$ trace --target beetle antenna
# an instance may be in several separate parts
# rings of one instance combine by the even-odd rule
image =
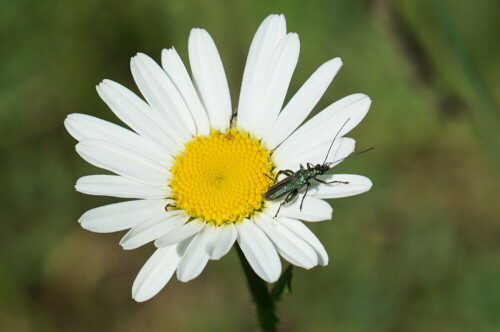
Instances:
[[[324,162],[322,163],[323,165],[325,164],[332,147],[335,141],[335,140],[341,131],[345,126],[350,119],[349,117],[339,130],[333,139],[331,144],[326,155]]]
[[[374,147],[370,147],[370,148],[364,150],[356,153],[352,153],[346,157],[336,160],[330,163],[327,163],[330,165],[337,162],[342,161],[349,158],[362,154],[374,149]]]

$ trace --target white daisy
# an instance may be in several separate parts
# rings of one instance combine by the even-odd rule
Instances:
[[[300,211],[300,198],[283,206],[277,218],[273,218],[281,201],[264,201],[263,196],[273,182],[265,174],[274,174],[283,169],[297,170],[301,163],[322,164],[332,139],[338,134],[328,161],[338,161],[354,151],[354,140],[343,136],[359,123],[368,111],[371,101],[363,94],[350,95],[334,103],[300,126],[317,103],[342,65],[340,58],[332,59],[318,68],[282,109],[286,94],[299,54],[299,40],[296,33],[287,33],[284,15],[270,15],[260,26],[251,45],[244,73],[236,119],[231,123],[233,109],[226,77],[218,51],[210,35],[204,29],[192,29],[189,39],[189,57],[192,73],[192,80],[174,48],[162,50],[162,67],[145,54],[139,54],[131,59],[131,72],[146,102],[122,85],[105,79],[97,88],[98,93],[115,114],[132,130],[84,114],[70,114],[64,122],[68,132],[79,141],[75,149],[87,162],[117,174],[84,176],[77,181],[76,190],[86,194],[110,196],[134,199],[93,209],[83,214],[79,221],[84,229],[104,233],[130,229],[119,243],[125,249],[134,249],[153,241],[157,249],[140,271],[132,286],[132,296],[137,301],[145,301],[157,294],[167,283],[175,272],[180,281],[187,282],[200,274],[209,260],[218,260],[227,253],[236,241],[256,274],[269,283],[276,281],[281,273],[280,255],[292,264],[308,269],[328,263],[328,256],[322,244],[303,223],[331,219],[332,208],[324,199],[352,196],[369,190],[373,183],[364,176],[339,174],[320,176],[325,181],[339,180],[349,183],[326,185],[313,181]]]

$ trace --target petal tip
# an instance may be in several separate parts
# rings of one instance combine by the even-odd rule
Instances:
[[[343,62],[341,58],[340,57],[336,57],[329,61],[332,64],[336,66],[341,66],[339,67],[343,66]]]
[[[199,37],[202,34],[208,34],[208,33],[205,29],[201,28],[192,28],[190,32],[190,38],[191,36],[195,37]]]
[[[162,57],[170,56],[172,54],[176,52],[174,47],[169,47],[171,48],[164,48],[161,53]]]
[[[183,270],[177,269],[176,274],[178,280],[184,283],[186,283],[194,279],[191,274],[183,273]]]
[[[84,221],[78,220],[78,223],[79,221],[81,227],[86,230],[88,231],[92,231],[93,233],[93,230],[89,228],[87,223]]]
[[[140,303],[144,302],[152,298],[155,294],[148,294],[141,289],[137,290],[133,288],[135,288],[133,285],[132,292],[132,299],[137,302]]]

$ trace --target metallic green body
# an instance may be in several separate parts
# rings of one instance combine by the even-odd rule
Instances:
[[[327,170],[322,167],[318,168],[308,167],[307,169],[300,165],[300,169],[298,171],[294,172],[287,170],[292,173],[282,180],[278,182],[271,186],[264,196],[266,200],[270,200],[270,201],[279,199],[296,190],[299,190],[309,183],[310,180],[315,178],[318,175],[322,175]]]

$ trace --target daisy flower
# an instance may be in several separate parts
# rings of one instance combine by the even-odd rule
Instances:
[[[192,29],[189,38],[189,60],[192,77],[174,48],[163,50],[160,65],[146,55],[139,53],[131,59],[131,73],[145,101],[122,85],[109,80],[102,81],[97,87],[98,94],[128,129],[85,114],[70,114],[64,122],[68,132],[77,140],[76,151],[85,161],[115,174],[84,176],[77,181],[76,190],[86,194],[119,197],[131,200],[92,209],[83,214],[79,221],[83,228],[94,232],[107,233],[129,229],[119,244],[128,250],[153,242],[157,249],[142,268],[133,283],[132,296],[136,301],[145,301],[157,294],[175,273],[180,281],[186,282],[198,276],[210,260],[219,260],[237,242],[254,272],[267,282],[275,282],[281,274],[280,256],[294,265],[307,269],[328,263],[328,256],[321,243],[302,221],[311,222],[331,219],[333,209],[324,199],[352,196],[369,190],[372,184],[366,177],[346,174],[322,175],[321,180],[347,182],[328,185],[313,182],[300,210],[300,198],[285,204],[274,218],[281,201],[265,201],[264,194],[275,181],[269,177],[284,169],[298,170],[300,163],[321,164],[333,139],[337,133],[328,162],[337,162],[354,151],[354,139],[342,137],[358,124],[368,112],[371,101],[365,94],[354,94],[337,101],[300,126],[315,106],[342,65],[340,58],[332,59],[319,67],[283,108],[287,90],[299,56],[299,39],[296,33],[287,33],[284,15],[271,15],[262,22],[250,46],[235,117],[224,68],[212,37],[204,29]]]

